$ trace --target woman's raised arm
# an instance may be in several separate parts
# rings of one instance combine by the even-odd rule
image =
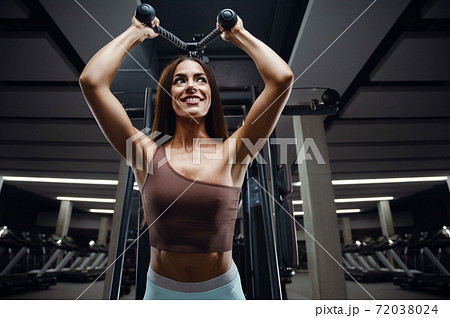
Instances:
[[[116,150],[126,159],[126,140],[139,132],[132,124],[126,112],[121,104],[113,94],[110,89],[111,84],[121,64],[127,53],[147,38],[153,38],[159,35],[150,28],[144,25],[133,17],[131,26],[119,36],[110,42],[94,55],[83,71],[79,79],[79,83],[85,98],[99,126],[107,139]],[[159,25],[159,21],[156,17],[152,22],[152,26]]]
[[[243,26],[242,20],[238,17],[238,22],[230,31],[222,33],[222,38],[227,41],[231,42],[246,52],[254,61],[261,76],[265,84],[264,90],[258,97],[252,106],[246,118],[244,125],[237,130],[230,138],[236,138],[236,161],[239,166],[245,158],[254,159],[257,153],[251,152],[243,142],[242,139],[247,138],[253,145],[260,144],[259,151],[274,129],[289,96],[294,76],[289,66],[272,49],[249,33]],[[247,165],[251,160],[246,160]]]

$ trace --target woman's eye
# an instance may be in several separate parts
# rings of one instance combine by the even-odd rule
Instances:
[[[175,80],[174,78],[173,85],[177,85],[182,84],[186,82],[185,79],[181,78],[176,78]],[[203,83],[207,83],[207,79],[204,77],[200,77],[196,80],[199,82]]]

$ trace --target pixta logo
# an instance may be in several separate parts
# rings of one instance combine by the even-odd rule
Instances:
[[[266,138],[260,138],[254,142],[247,138],[240,138],[241,143],[238,147],[238,138],[229,137],[226,142],[221,138],[193,138],[191,164],[200,165],[203,157],[208,160],[223,160],[227,158],[228,164],[236,164],[236,154],[239,147],[244,147],[247,154],[240,164],[249,164],[255,158],[259,164],[267,164],[260,152],[267,140]],[[126,140],[126,164],[140,170],[147,169],[147,173],[153,174],[153,170],[155,165],[152,161],[157,148],[173,137],[169,135],[165,135],[161,136],[162,132],[155,131],[150,134],[151,128],[145,128]],[[303,164],[305,160],[314,160],[312,154],[318,164],[325,164],[325,161],[312,137],[306,138],[304,142],[298,143],[297,138],[271,138],[269,142],[272,144],[279,145],[280,164],[288,164],[288,145],[294,145],[299,149],[295,163],[298,164]],[[156,163],[156,167],[159,168],[168,162],[168,157],[171,158],[169,153]],[[201,151],[202,146],[208,147],[208,151]],[[211,152],[212,146],[215,146],[215,151]],[[157,141],[154,140],[159,137]]]
[[[151,129],[146,127],[145,128],[126,140],[126,164],[133,167],[138,170],[142,170],[147,169],[147,173],[153,174],[153,166],[151,163],[155,152],[158,147],[173,137],[169,135],[164,135],[159,138],[156,142],[154,140],[163,133],[155,131],[148,135]],[[158,168],[167,163],[167,158],[165,157],[156,164]]]

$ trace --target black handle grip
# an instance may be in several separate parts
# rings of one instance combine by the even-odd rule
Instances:
[[[156,17],[156,13],[154,8],[151,6],[147,4],[142,4],[137,7],[135,16],[137,20],[150,26],[151,21]]]
[[[233,10],[229,9],[224,9],[219,12],[219,13],[217,17],[217,22],[218,20],[219,25],[227,31],[231,30],[237,22],[237,15]]]

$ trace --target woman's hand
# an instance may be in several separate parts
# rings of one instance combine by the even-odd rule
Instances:
[[[221,36],[223,40],[231,42],[233,42],[234,39],[237,34],[243,30],[244,30],[243,22],[241,18],[238,15],[237,18],[237,22],[233,28],[229,31],[224,30],[218,23],[216,23],[216,27],[222,31],[222,32]]]
[[[156,16],[151,22],[151,27],[150,27],[136,19],[137,18],[133,16],[132,21],[132,25],[138,29],[142,32],[142,35],[141,42],[148,38],[152,39],[158,36],[159,34],[155,32],[152,28],[160,25],[160,21]]]

